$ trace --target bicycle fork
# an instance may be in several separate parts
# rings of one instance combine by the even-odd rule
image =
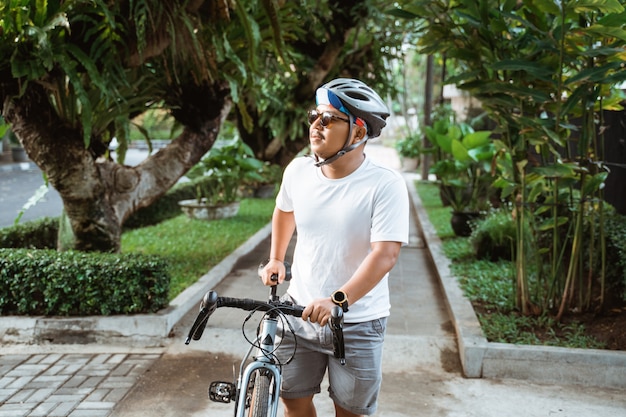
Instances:
[[[237,410],[244,410],[246,405],[250,405],[247,390],[250,382],[258,385],[251,390],[260,389],[266,391],[254,396],[256,401],[268,401],[267,406],[261,407],[269,411],[269,415],[274,415],[278,412],[279,396],[279,392],[281,384],[281,375],[279,367],[276,365],[273,353],[275,349],[274,341],[277,331],[277,318],[266,315],[262,321],[261,331],[257,339],[256,350],[253,360],[240,374],[238,382],[238,397]],[[260,384],[258,378],[266,378],[269,384]]]
[[[267,408],[271,415],[277,415],[279,403],[279,392],[282,380],[280,370],[273,357],[274,341],[277,331],[277,318],[265,316],[262,322],[261,330],[256,342],[248,351],[241,363],[237,385],[227,382],[215,381],[210,384],[209,396],[212,401],[226,403],[236,400],[236,416],[243,416],[250,405],[252,392],[249,392],[250,382],[256,383],[255,378],[266,378],[270,383],[262,387],[267,393],[257,396],[257,400],[268,401]],[[252,352],[256,348],[252,362],[245,366],[246,360],[250,357]]]

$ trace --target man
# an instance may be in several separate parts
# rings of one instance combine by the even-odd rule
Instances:
[[[270,259],[262,273],[263,283],[271,285],[270,275],[278,274],[280,283],[284,280],[285,270],[283,262],[293,233],[297,232],[290,285],[286,293],[295,303],[306,306],[301,319],[291,319],[297,338],[297,347],[288,331],[278,343],[277,356],[284,362],[295,352],[293,360],[283,368],[283,382],[281,391],[286,417],[316,417],[313,400],[327,369],[330,386],[329,390],[338,417],[367,415],[375,413],[382,376],[382,350],[386,321],[390,308],[387,278],[398,257],[402,245],[408,242],[409,216],[408,194],[402,177],[395,171],[378,165],[367,157],[364,151],[366,140],[379,136],[389,114],[388,109],[377,93],[359,80],[341,78],[327,83],[316,91],[316,109],[309,111],[311,157],[296,158],[286,167],[273,216]],[[326,325],[336,304],[344,309],[344,334],[346,365],[342,366],[333,356],[331,332]]]

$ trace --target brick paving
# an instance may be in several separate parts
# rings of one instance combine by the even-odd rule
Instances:
[[[162,354],[156,353],[94,353],[49,353],[45,354],[9,354],[0,356],[0,417],[106,417],[130,390],[138,379]]]

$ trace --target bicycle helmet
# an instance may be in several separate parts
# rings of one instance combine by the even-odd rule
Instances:
[[[372,89],[362,82],[356,79],[338,78],[317,89],[316,94],[316,104],[328,104],[349,116],[349,131],[343,148],[331,157],[321,161],[318,155],[314,155],[318,167],[331,163],[340,157],[362,145],[370,138],[379,136],[386,123],[385,119],[389,116],[389,111],[380,97]],[[367,132],[360,142],[350,144],[354,124],[366,128]]]
[[[367,131],[369,138],[379,137],[382,129],[386,126],[386,119],[390,114],[388,108],[378,94],[364,83],[359,80],[344,78],[338,78],[323,85],[320,89],[325,89],[330,91],[336,95],[341,101],[347,110],[354,116],[363,119],[367,125]]]

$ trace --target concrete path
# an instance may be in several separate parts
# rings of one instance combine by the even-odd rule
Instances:
[[[7,345],[0,347],[0,417],[41,416],[109,416],[116,417],[233,416],[233,404],[210,403],[206,394],[209,382],[215,380],[233,380],[233,368],[247,349],[241,333],[241,324],[245,314],[237,310],[221,309],[216,312],[202,339],[187,346],[182,343],[196,312],[193,308],[176,326],[161,347],[141,348],[124,345]],[[591,417],[626,417],[626,397],[623,390],[589,387],[562,382],[558,384],[544,384],[508,379],[468,379],[463,377],[454,328],[437,276],[437,270],[429,251],[422,243],[416,216],[411,221],[411,244],[402,249],[399,261],[391,273],[392,314],[389,320],[384,359],[384,379],[377,416],[522,417],[548,416]],[[215,289],[219,294],[267,299],[267,289],[258,282],[256,267],[259,261],[267,257],[269,240],[265,239],[255,250],[240,259],[231,272]],[[384,160],[397,167],[396,153],[373,143],[367,146],[370,157]],[[316,400],[319,417],[333,415],[331,402],[323,388]]]

